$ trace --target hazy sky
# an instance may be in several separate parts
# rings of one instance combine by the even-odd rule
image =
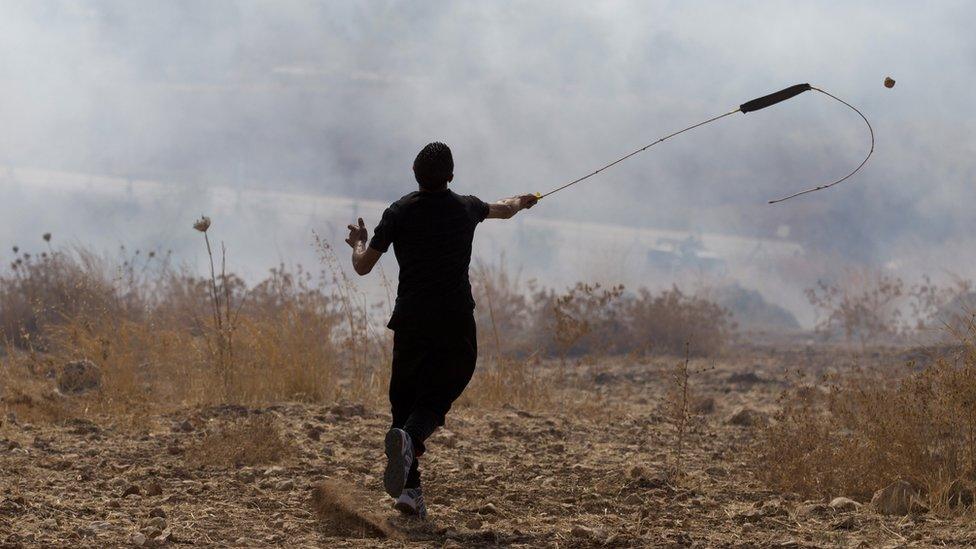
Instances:
[[[216,185],[298,190],[393,201],[413,187],[409,166],[419,147],[435,138],[453,146],[456,163],[456,189],[488,199],[554,187],[677,128],[730,109],[747,100],[798,82],[812,82],[861,107],[875,126],[878,150],[863,172],[837,188],[775,206],[764,205],[767,199],[830,180],[848,172],[867,151],[868,137],[859,117],[840,105],[810,93],[762,112],[735,116],[666,143],[542,204],[532,215],[767,237],[785,233],[811,251],[917,271],[923,266],[965,271],[974,240],[974,123],[971,86],[976,76],[975,4],[968,2],[516,2],[82,1],[0,0],[0,160],[3,164],[143,178],[200,188]],[[108,212],[76,207],[62,221],[76,238],[94,240]],[[23,231],[0,218],[0,238]],[[899,82],[891,91],[881,85],[888,74]]]

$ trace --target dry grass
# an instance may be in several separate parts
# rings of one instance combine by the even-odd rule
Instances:
[[[518,276],[510,275],[502,262],[497,266],[480,263],[473,269],[472,282],[478,306],[479,325],[492,327],[479,333],[482,347],[500,354],[523,356],[536,354],[565,358],[589,355],[651,354],[682,355],[689,341],[696,356],[713,355],[721,351],[730,341],[735,329],[729,312],[708,299],[684,293],[677,287],[657,293],[644,289],[628,293],[623,286],[605,287],[599,284],[579,283],[562,292],[551,289],[540,289],[530,280],[523,288]]]
[[[154,254],[136,254],[115,259],[79,250],[52,250],[36,256],[21,251],[10,269],[0,274],[0,330],[6,345],[0,345],[0,372],[5,408],[12,412],[16,401],[21,413],[53,418],[85,413],[106,413],[126,416],[149,405],[162,408],[222,402],[253,403],[284,401],[329,401],[340,397],[364,400],[381,398],[387,352],[379,337],[362,327],[364,315],[351,310],[349,290],[324,273],[315,276],[301,269],[273,268],[266,279],[251,287],[232,274],[222,272],[207,280],[174,268]],[[101,368],[102,378],[99,389],[71,399],[45,398],[45,388],[54,386],[53,373],[66,362],[88,358]],[[43,407],[45,411],[27,409],[33,406]]]
[[[477,407],[498,407],[509,405],[525,410],[544,410],[551,409],[556,398],[550,378],[544,373],[536,360],[505,357],[480,361],[475,375],[457,403],[462,406]]]
[[[976,480],[976,348],[971,337],[964,351],[955,356],[945,356],[919,371],[910,363],[903,376],[892,376],[892,372],[857,370],[827,379],[825,391],[811,385],[802,385],[784,395],[781,410],[758,444],[758,462],[772,488],[811,496],[847,496],[866,501],[877,490],[898,479],[907,479],[922,490],[932,508],[944,507],[940,500],[949,484],[956,479]]]
[[[135,418],[141,411],[220,403],[259,404],[284,401],[330,402],[341,399],[381,406],[389,373],[391,335],[378,321],[390,312],[391,302],[372,304],[346,273],[330,244],[315,237],[324,269],[318,274],[281,265],[252,287],[227,270],[224,246],[212,246],[213,227],[202,220],[194,226],[202,232],[210,260],[209,277],[200,277],[171,265],[167,255],[122,249],[116,258],[78,249],[55,249],[46,238],[46,251],[35,255],[18,248],[9,269],[0,272],[0,368],[5,410],[49,420],[95,413]],[[555,380],[536,366],[542,357],[582,360],[587,356],[638,352],[679,353],[686,340],[703,355],[718,351],[730,336],[728,313],[711,303],[677,291],[625,293],[622,287],[579,284],[561,293],[526,285],[503,267],[479,266],[474,271],[483,359],[461,405],[495,407],[509,405],[541,411],[556,402],[552,385],[566,382],[563,368]],[[55,373],[64,363],[84,359],[93,361],[103,374],[98,389],[66,400],[53,390]]]
[[[838,277],[838,281],[819,281],[816,287],[807,289],[805,293],[809,302],[818,313],[817,330],[824,339],[842,339],[849,343],[856,343],[864,350],[868,344],[888,344],[897,343],[907,337],[925,336],[929,340],[938,340],[946,334],[944,327],[948,326],[951,331],[965,331],[973,316],[973,282],[956,276],[950,283],[941,285],[933,283],[926,275],[914,284],[908,284],[901,278],[870,269],[844,270]]]
[[[295,454],[297,448],[291,439],[284,437],[274,417],[267,415],[253,415],[220,428],[214,432],[209,433],[186,452],[186,458],[189,463],[199,466],[214,466],[232,468],[272,464],[282,462]]]

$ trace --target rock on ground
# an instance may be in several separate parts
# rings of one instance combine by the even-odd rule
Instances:
[[[100,368],[92,361],[86,359],[77,361],[69,362],[63,366],[57,374],[57,384],[60,391],[65,394],[80,394],[91,390],[100,388],[102,383],[102,376]]]
[[[911,512],[925,510],[919,499],[919,491],[910,483],[904,480],[898,480],[882,489],[877,491],[872,498],[871,505],[878,513],[885,515],[905,516]]]
[[[860,504],[851,499],[844,497],[836,497],[831,500],[829,507],[837,512],[852,512],[857,510],[860,506]]]

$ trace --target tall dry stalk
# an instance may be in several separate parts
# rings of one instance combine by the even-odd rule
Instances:
[[[218,288],[218,278],[216,274],[214,257],[208,234],[211,223],[210,217],[203,216],[192,225],[197,230],[203,234],[209,259],[210,275],[209,286],[216,344],[216,364],[219,376],[223,384],[225,394],[229,399],[231,392],[231,373],[234,358],[233,343],[234,319],[231,314],[231,291],[226,270],[226,246],[221,242],[221,270],[220,281],[223,291],[223,304],[221,300],[221,293]]]
[[[684,442],[689,413],[689,385],[690,373],[689,369],[690,353],[690,342],[685,342],[685,358],[676,370],[674,378],[676,386],[677,402],[673,402],[673,420],[675,424],[676,434],[675,444],[672,450],[672,456],[671,477],[678,480],[683,474],[683,452]]]

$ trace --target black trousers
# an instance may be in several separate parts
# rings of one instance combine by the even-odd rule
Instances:
[[[403,429],[411,436],[417,458],[425,452],[425,441],[437,427],[444,425],[444,420],[454,401],[460,396],[472,377],[477,359],[477,338],[475,320],[470,312],[432,323],[398,323],[394,333],[392,369],[389,393],[392,415],[392,426]],[[418,488],[420,481],[418,459],[415,459],[406,483],[407,488]]]

